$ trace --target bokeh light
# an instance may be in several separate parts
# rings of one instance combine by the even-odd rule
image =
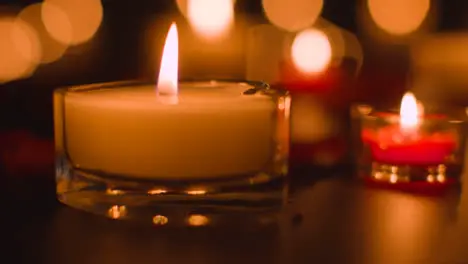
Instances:
[[[323,0],[262,0],[263,8],[267,18],[269,19],[271,23],[287,31],[297,31],[312,26],[320,14],[323,6]]]
[[[326,68],[330,62],[332,57],[332,49],[327,35],[316,29],[306,29],[296,35],[291,48],[291,53],[294,64],[298,69],[305,73],[315,73],[320,72]]]
[[[426,18],[430,8],[430,0],[410,0],[412,1],[404,0],[368,0],[367,2],[370,15],[375,23],[382,29],[392,34],[399,35],[403,35],[408,34],[418,29]]]
[[[76,45],[81,44],[91,39],[97,31],[102,21],[103,15],[103,8],[100,0],[45,0],[42,9],[42,18],[46,29],[53,38],[60,42],[67,44]]]
[[[41,63],[49,63],[57,60],[61,58],[67,49],[68,45],[57,41],[50,36],[45,27],[42,21],[42,11],[43,5],[48,5],[44,8],[54,10],[57,12],[60,12],[60,9],[54,9],[54,7],[46,7],[51,4],[45,3],[39,3],[31,5],[22,10],[17,18],[27,23],[32,27],[33,27],[41,44],[42,51],[41,53],[42,55],[40,59]],[[60,15],[60,13],[48,12],[45,12],[49,15],[53,15],[57,14]]]
[[[21,20],[10,17],[0,18],[0,83],[30,76],[35,70],[41,58],[41,45],[36,33],[33,28],[23,21]]]
[[[176,0],[176,2],[178,9],[183,16],[187,18],[188,16],[188,6],[190,1],[191,3],[191,0]],[[231,1],[233,8],[237,0],[231,0]],[[196,3],[196,0],[195,1]]]
[[[187,17],[192,27],[198,34],[207,38],[216,38],[224,35],[223,33],[227,32],[233,22],[234,14],[234,2],[231,0],[188,0],[186,7],[187,7]]]

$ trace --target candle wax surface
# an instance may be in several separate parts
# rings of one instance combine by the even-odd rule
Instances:
[[[270,97],[260,94],[244,95],[243,92],[253,87],[243,83],[206,82],[208,83],[180,83],[177,104],[170,100],[171,96],[157,95],[155,87],[150,85],[67,93],[64,100],[64,143],[69,158],[77,167],[130,177],[168,179],[209,178],[241,175],[260,171],[272,160],[275,148],[274,136],[276,129],[275,115],[277,106]]]
[[[449,132],[444,132],[429,134],[424,134],[417,130],[408,133],[401,129],[400,124],[395,124],[376,130],[364,129],[361,134],[362,139],[364,143],[369,146],[372,156],[375,161],[397,165],[421,165],[440,164],[444,163],[446,158],[457,148],[457,141],[455,135]]]

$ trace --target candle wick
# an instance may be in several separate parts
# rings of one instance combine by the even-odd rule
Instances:
[[[156,93],[159,100],[161,102],[165,104],[176,104],[178,103],[177,84],[176,82],[175,84],[169,80],[160,80],[157,85],[156,89]]]
[[[164,104],[168,104],[170,105],[177,104],[179,103],[179,99],[177,95],[178,94],[171,94],[157,93],[157,97],[160,102]]]
[[[156,88],[157,92],[161,94],[167,94],[176,95],[178,90],[177,88],[178,84],[173,82],[170,80],[163,80],[165,79],[158,81]]]

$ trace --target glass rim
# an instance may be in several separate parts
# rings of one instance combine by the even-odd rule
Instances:
[[[83,84],[66,86],[57,88],[54,91],[54,93],[79,93],[107,89],[117,89],[124,88],[129,86],[156,85],[158,81],[144,80],[123,80],[119,81],[102,82],[87,84]],[[260,91],[266,94],[278,94],[284,96],[288,96],[289,92],[288,90],[270,86],[268,83],[261,81],[255,81],[240,79],[215,79],[211,78],[207,79],[193,79],[182,79],[177,83],[204,83],[217,82],[222,83],[241,84],[245,84],[251,86],[250,88],[247,87],[243,94],[253,94]]]
[[[456,106],[427,106],[425,105],[423,118],[425,117],[435,121],[439,120],[441,121],[458,122],[462,122],[464,123],[468,121],[468,107]],[[351,105],[351,118],[377,118],[388,119],[392,120],[397,116],[399,116],[399,109],[395,108],[388,108],[376,106],[368,103],[355,103]]]

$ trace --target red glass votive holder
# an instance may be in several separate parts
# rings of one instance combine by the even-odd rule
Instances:
[[[465,139],[466,113],[463,109],[446,111],[430,110],[420,117],[418,126],[410,131],[401,127],[400,116],[397,111],[382,111],[369,105],[359,104],[352,107],[352,116],[354,123],[354,135],[356,159],[358,173],[369,185],[418,192],[426,192],[431,193],[445,190],[447,187],[459,184],[464,167],[465,149]]]
[[[345,69],[330,67],[319,73],[313,74],[305,74],[300,72],[292,65],[284,62],[282,66],[282,82],[276,85],[286,89],[290,92],[292,100],[291,109],[291,139],[290,162],[290,166],[301,165],[332,166],[343,162],[346,157],[347,151],[346,131],[348,116],[348,111],[351,99],[350,87],[354,79],[351,73],[346,71]]]

